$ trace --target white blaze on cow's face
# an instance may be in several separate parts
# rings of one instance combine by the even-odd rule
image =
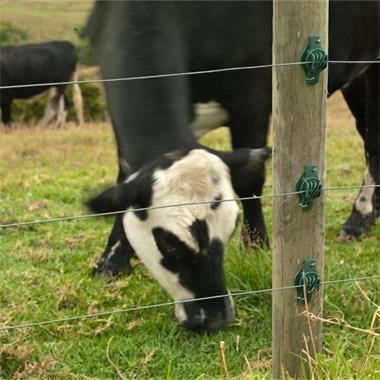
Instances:
[[[150,206],[166,205],[215,200],[215,202],[198,205],[181,206],[151,210],[142,216],[137,212],[128,212],[124,215],[123,222],[126,235],[136,254],[147,267],[153,276],[176,301],[226,294],[223,266],[223,252],[237,224],[238,207],[235,201],[223,202],[216,201],[234,198],[228,167],[219,158],[203,150],[193,150],[166,168],[153,170]],[[188,327],[193,329],[202,328],[212,329],[224,326],[234,320],[234,308],[231,296],[212,300],[176,304],[176,316],[179,321]],[[142,172],[129,179],[125,182],[138,181]]]

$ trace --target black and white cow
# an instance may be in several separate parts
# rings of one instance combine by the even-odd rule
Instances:
[[[45,43],[0,47],[0,86],[11,86],[29,84],[66,82],[71,80],[75,74],[77,57],[75,48],[72,43],[64,41],[53,41]],[[42,124],[49,124],[56,116],[59,126],[65,122],[67,112],[65,108],[64,92],[67,85],[58,85],[54,86],[47,86],[25,87],[5,89],[0,89],[0,101],[3,124],[10,127],[11,119],[11,108],[13,99],[27,99],[40,94],[52,87],[52,92],[49,98]],[[81,91],[78,84],[74,84],[73,91],[74,104],[79,125],[83,123],[83,116]]]
[[[342,89],[343,95],[352,113],[356,120],[356,127],[364,142],[366,157],[366,167],[363,180],[363,185],[380,185],[380,123],[379,104],[380,100],[379,91],[380,83],[379,64],[375,64],[370,67],[353,81]],[[363,233],[369,230],[380,214],[380,188],[368,187],[362,189],[359,193],[353,205],[350,216],[345,223],[340,235],[343,239],[352,237],[357,238]]]
[[[89,21],[89,33],[104,78],[113,78],[172,73],[272,63],[272,3],[268,1],[253,1],[151,2],[147,1],[129,2],[108,1],[96,3]],[[192,119],[191,103],[215,100],[228,112],[233,149],[244,147],[258,148],[266,145],[272,102],[272,69],[261,69],[132,81],[106,83],[107,98],[118,149],[119,165],[119,181],[148,162],[167,152],[195,145],[194,136],[189,126]],[[379,65],[366,63],[352,64],[330,64],[328,89],[330,94],[340,89],[347,89],[345,95],[350,107],[359,109],[368,167],[365,183],[380,183],[379,162]],[[379,2],[365,1],[329,1],[329,56],[331,60],[373,61],[379,56]],[[363,191],[355,203],[353,212],[344,226],[343,235],[356,237],[368,229],[375,219],[378,192]],[[122,243],[125,239],[121,223],[117,220],[98,268],[102,271],[118,272],[123,269],[130,270],[128,255]],[[243,201],[245,223],[248,227],[251,239],[269,243],[259,200]],[[242,178],[232,184],[240,197],[261,195],[264,179],[264,169],[260,175]],[[364,78],[364,93],[357,93],[351,86],[360,75]]]
[[[130,252],[135,252],[154,277],[176,301],[188,300],[228,294],[224,279],[223,260],[224,249],[237,225],[239,210],[236,201],[225,201],[234,197],[229,168],[251,166],[250,174],[255,176],[255,171],[262,170],[263,161],[271,154],[268,149],[248,150],[224,156],[224,161],[203,149],[169,152],[159,159],[143,167],[113,188],[107,190],[89,202],[89,206],[96,212],[105,212],[127,210],[122,217],[122,221]],[[232,322],[234,318],[234,304],[231,296],[175,304],[175,317],[187,328],[211,330],[222,327]],[[134,209],[170,205],[214,201],[209,203],[134,211]]]

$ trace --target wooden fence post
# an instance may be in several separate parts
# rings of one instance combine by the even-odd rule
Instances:
[[[318,83],[313,86],[306,83],[304,72],[300,65],[273,67],[273,194],[295,191],[295,184],[302,172],[305,164],[316,164],[317,172],[323,183],[325,178],[325,151],[327,71],[322,72]],[[324,204],[323,195],[314,201],[311,211],[305,211],[298,205],[299,201],[298,196],[273,197],[273,288],[285,287],[294,285],[295,276],[305,258],[315,259],[317,269],[322,281],[324,242]],[[305,306],[297,302],[297,293],[295,289],[274,291],[272,299],[273,304],[272,319],[273,378],[277,379],[289,375],[297,378],[311,376],[307,352],[312,357],[322,349],[322,322],[311,322],[301,313],[305,311]],[[273,63],[298,62],[311,34],[316,34],[321,37],[323,49],[327,52],[328,38],[328,0],[297,1],[291,0],[274,0],[273,11]],[[318,314],[322,311],[322,288],[312,298],[307,306],[309,311]]]

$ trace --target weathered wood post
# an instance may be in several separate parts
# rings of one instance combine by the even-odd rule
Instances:
[[[318,84],[312,85],[306,83],[305,74],[301,65],[273,67],[273,144],[274,148],[273,161],[273,194],[295,191],[295,185],[306,164],[315,164],[319,177],[324,183],[325,173],[325,150],[327,71],[321,72]],[[294,285],[296,274],[306,258],[314,259],[316,269],[322,280],[324,243],[324,205],[323,195],[314,201],[311,211],[306,211],[300,207],[298,196],[273,197],[273,288],[285,287]],[[273,291],[273,305],[272,320],[273,378],[278,379],[287,374],[296,378],[305,376],[302,368],[306,368],[306,377],[311,375],[306,352],[312,356],[321,349],[322,341],[322,322],[309,322],[301,313],[307,309],[318,315],[322,310],[322,289],[315,293],[306,304],[297,303],[297,293],[295,289]],[[328,37],[328,0],[297,1],[287,0],[275,0],[273,7],[273,63],[297,62],[308,41],[308,37],[313,34],[321,37],[323,50],[327,51]]]

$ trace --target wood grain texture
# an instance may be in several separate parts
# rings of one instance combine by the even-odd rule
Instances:
[[[326,96],[327,92],[327,69],[321,74],[319,83],[314,86],[307,85],[302,67],[297,65],[273,68],[273,194],[295,191],[295,184],[306,163],[316,163],[319,176],[324,183],[325,173]],[[273,288],[293,286],[295,274],[306,257],[315,259],[317,270],[322,280],[323,268],[324,238],[324,204],[323,195],[315,201],[311,211],[305,212],[298,205],[298,196],[273,197]],[[295,377],[303,377],[302,365],[309,368],[303,352],[307,349],[313,357],[314,349],[320,352],[322,341],[322,324],[313,322],[310,327],[306,318],[300,315],[306,308],[297,302],[295,289],[273,292],[272,344],[273,348],[273,378],[278,379],[285,374]],[[273,39],[273,63],[281,63],[298,61],[310,34],[318,34],[322,39],[322,46],[327,52],[328,4],[326,0],[298,1],[276,0],[274,4]],[[314,294],[308,308],[314,313],[319,314],[322,310],[322,290]],[[305,338],[308,342],[306,349]]]

